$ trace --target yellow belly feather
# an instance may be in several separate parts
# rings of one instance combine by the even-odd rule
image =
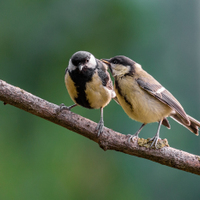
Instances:
[[[125,78],[121,78],[118,82],[118,84],[121,89],[122,96],[121,93],[120,95],[115,85],[115,90],[116,94],[121,106],[129,117],[137,121],[144,123],[149,123],[156,122],[160,120],[164,117],[166,117],[171,113],[172,109],[168,106],[158,100],[151,95],[147,92],[140,88],[137,83],[133,84],[135,80],[131,77],[127,77]],[[126,100],[131,104],[131,107],[126,101]],[[125,101],[124,97],[127,97]],[[132,109],[131,108],[132,105]]]
[[[96,71],[96,73],[93,76],[91,81],[87,83],[86,84],[86,90],[85,92],[88,100],[92,108],[96,108],[105,107],[111,100],[111,91],[109,89],[102,85],[102,82]]]

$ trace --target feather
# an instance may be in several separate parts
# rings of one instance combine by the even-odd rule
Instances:
[[[181,119],[185,125],[190,125],[190,121],[182,106],[181,105],[173,95],[160,84],[155,80],[151,75],[150,77],[147,77],[154,79],[154,84],[151,84],[151,81],[147,81],[143,78],[141,77],[137,79],[137,82],[141,88],[148,92],[150,94],[163,103],[167,105],[171,108],[173,109],[178,113],[179,113],[182,118]],[[158,84],[155,84],[156,83]]]

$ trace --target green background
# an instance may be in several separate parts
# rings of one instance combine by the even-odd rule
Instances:
[[[199,102],[200,98],[200,57],[200,1],[196,0],[134,0],[119,0],[115,1],[101,0],[94,1],[90,0],[38,0],[34,1],[26,0],[6,1],[0,1],[0,79],[23,89],[48,101],[58,104],[72,105],[72,101],[69,96],[64,84],[64,71],[72,54],[80,50],[85,50],[91,52],[98,58],[109,58],[119,54],[128,56],[139,63],[179,100],[188,114],[200,120]],[[167,200],[172,199],[200,199],[200,178],[196,175],[171,168],[143,159],[112,151],[105,152],[95,143],[75,133],[9,105],[4,106],[0,101],[0,199],[5,200],[28,200],[101,199],[157,199]],[[168,139],[170,146],[195,154],[200,155],[200,138],[170,119],[172,130],[162,127],[160,137]],[[113,100],[104,110],[104,116],[105,126],[125,134],[134,134],[141,124],[130,119]],[[100,111],[76,107],[73,111],[98,123],[100,116]],[[151,137],[156,133],[157,123],[146,125],[139,137],[147,138]]]

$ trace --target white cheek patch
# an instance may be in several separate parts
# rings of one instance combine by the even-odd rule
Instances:
[[[97,64],[95,57],[91,54],[91,56],[89,62],[87,64],[88,68],[95,68]]]
[[[113,72],[113,76],[123,76],[125,74],[129,73],[130,69],[130,66],[125,66],[118,64],[111,64],[112,72]]]
[[[116,65],[111,63],[112,74],[113,76],[117,76],[118,72],[117,70],[117,66]]]
[[[76,69],[77,67],[72,64],[71,59],[69,61],[68,69],[70,72]]]
[[[111,63],[110,66],[111,64],[111,69],[114,70],[115,70],[116,66],[115,65]]]

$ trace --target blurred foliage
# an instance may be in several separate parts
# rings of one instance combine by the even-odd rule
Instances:
[[[72,54],[79,50],[85,50],[91,52],[98,58],[108,58],[120,54],[129,56],[140,64],[179,99],[188,114],[200,120],[200,110],[198,105],[200,97],[199,66],[200,41],[199,37],[200,31],[200,5],[198,1],[176,0],[161,1],[155,0],[114,1],[98,0],[94,1],[68,0],[32,1],[22,0],[10,1],[0,1],[0,79],[7,81],[53,103],[71,105],[72,101],[66,91],[64,83],[64,71]],[[196,199],[200,196],[198,176],[167,167],[150,161],[115,152],[103,152],[98,145],[79,135],[9,105],[4,106],[1,102],[0,107],[0,199],[6,200],[43,199],[157,199]],[[200,149],[200,139],[172,120],[170,121],[173,130],[168,130],[163,126],[161,130],[161,137],[168,139],[170,146],[199,155]],[[133,133],[140,127],[140,123],[132,121],[114,101],[105,108],[104,115],[105,126],[125,134]],[[73,109],[74,112],[98,122],[100,117],[99,110],[89,110],[79,107]],[[145,127],[139,136],[146,138],[154,135],[157,127],[156,123]]]

